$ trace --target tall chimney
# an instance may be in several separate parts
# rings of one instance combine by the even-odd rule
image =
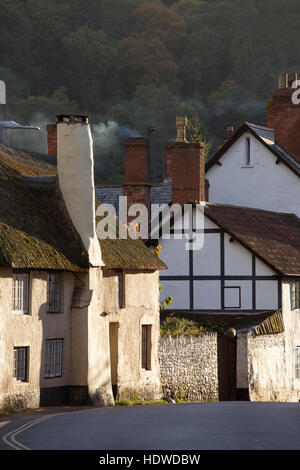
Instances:
[[[46,126],[47,134],[48,155],[57,155],[57,125],[55,124],[50,124]]]
[[[93,148],[93,142],[87,116],[59,115],[57,127],[57,158],[58,178],[60,187],[67,209],[75,227],[80,236],[88,254],[91,266],[103,266],[100,247],[96,232],[95,203],[94,169]]]
[[[145,204],[149,209],[150,203],[150,189],[151,185],[150,180],[150,144],[149,139],[142,137],[137,137],[133,138],[127,138],[125,145],[125,182],[123,185],[123,195],[127,197],[128,208],[134,204]],[[132,220],[129,216],[128,221]]]
[[[171,177],[172,181],[172,203],[178,203],[182,205],[191,201],[205,201],[205,149],[203,143],[189,143],[186,139],[186,133],[187,119],[184,117],[177,117],[176,121],[177,127],[177,138],[167,143],[167,177]]]
[[[125,175],[126,183],[149,183],[150,173],[149,150],[149,139],[142,137],[136,137],[132,138],[127,138],[125,142]]]
[[[274,128],[275,138],[275,142],[281,146],[296,159],[300,162],[300,105],[294,104],[292,100],[292,96],[295,90],[292,86],[295,81],[300,79],[300,74],[294,73],[292,74],[288,74],[280,75],[278,88],[273,93],[272,101],[269,101],[267,106],[268,116],[268,127]]]

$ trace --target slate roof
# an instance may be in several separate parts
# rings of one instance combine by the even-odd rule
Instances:
[[[286,276],[300,276],[300,219],[294,214],[279,213],[258,209],[227,205],[207,203],[205,210],[205,214],[215,223],[236,239],[279,274]]]
[[[100,200],[102,204],[109,204],[113,205],[116,211],[116,214],[118,214],[119,208],[119,197],[123,195],[123,187],[116,185],[104,185],[102,186],[97,186],[95,192],[96,190],[96,197]],[[172,180],[168,179],[164,179],[163,183],[152,183],[150,190],[150,200],[151,204],[162,204],[164,203],[169,204],[172,199]]]
[[[42,269],[70,271],[81,271],[89,268],[88,258],[79,236],[73,225],[58,187],[56,173],[56,160],[52,157],[20,151],[0,144],[0,265],[21,269]],[[156,256],[139,240],[126,239],[126,240],[100,240],[103,258],[107,268],[111,269],[156,270],[167,269],[166,265]]]
[[[269,128],[246,122],[234,133],[231,139],[224,144],[209,160],[206,164],[206,171],[208,171],[212,166],[216,164],[232,145],[237,141],[240,136],[246,132],[250,133],[260,141],[267,149],[271,151],[278,161],[283,163],[298,176],[300,177],[300,162],[287,152],[285,149],[275,142],[274,129]]]

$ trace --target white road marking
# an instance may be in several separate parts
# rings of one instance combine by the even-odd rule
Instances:
[[[16,438],[17,435],[38,424],[43,421],[50,419],[50,418],[68,414],[82,413],[83,412],[91,411],[91,409],[87,409],[83,410],[80,410],[72,412],[67,412],[59,413],[48,415],[38,418],[23,425],[13,430],[6,434],[2,438],[3,442],[9,446],[16,450],[31,450],[30,448],[20,443]],[[94,408],[95,411],[98,408]]]
[[[0,428],[4,427],[5,425],[10,423],[12,421],[2,421],[4,422],[0,422]]]

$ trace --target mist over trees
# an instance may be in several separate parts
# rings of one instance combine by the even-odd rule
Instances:
[[[266,124],[266,104],[276,86],[279,74],[292,71],[300,71],[300,11],[299,0],[151,0],[36,0],[0,0],[0,79],[7,83],[7,95],[6,118],[17,120],[23,123],[54,122],[57,113],[87,113],[96,131],[96,183],[118,183],[122,181],[124,154],[122,144],[127,135],[147,135],[150,127],[156,127],[151,164],[152,180],[161,180],[164,175],[165,162],[164,158],[166,141],[175,137],[175,119],[177,114],[185,114],[189,117],[198,116],[201,123],[201,132],[212,144],[210,152],[214,151],[218,143],[224,136],[227,121],[237,127],[245,120]],[[111,138],[112,145],[101,146],[103,134],[107,142]]]

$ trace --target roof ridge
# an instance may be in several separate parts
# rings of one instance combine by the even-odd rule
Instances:
[[[300,220],[296,214],[295,213],[281,212],[271,211],[266,209],[244,206],[229,204],[216,203],[210,202],[209,201],[205,203],[207,204],[205,205],[210,206],[225,207],[241,209],[254,210],[256,211],[269,213],[277,215],[282,215],[287,216],[285,215],[291,216],[295,216],[300,222]]]
[[[263,130],[274,132],[274,128],[267,127],[245,121],[244,122],[245,125],[257,128]]]

